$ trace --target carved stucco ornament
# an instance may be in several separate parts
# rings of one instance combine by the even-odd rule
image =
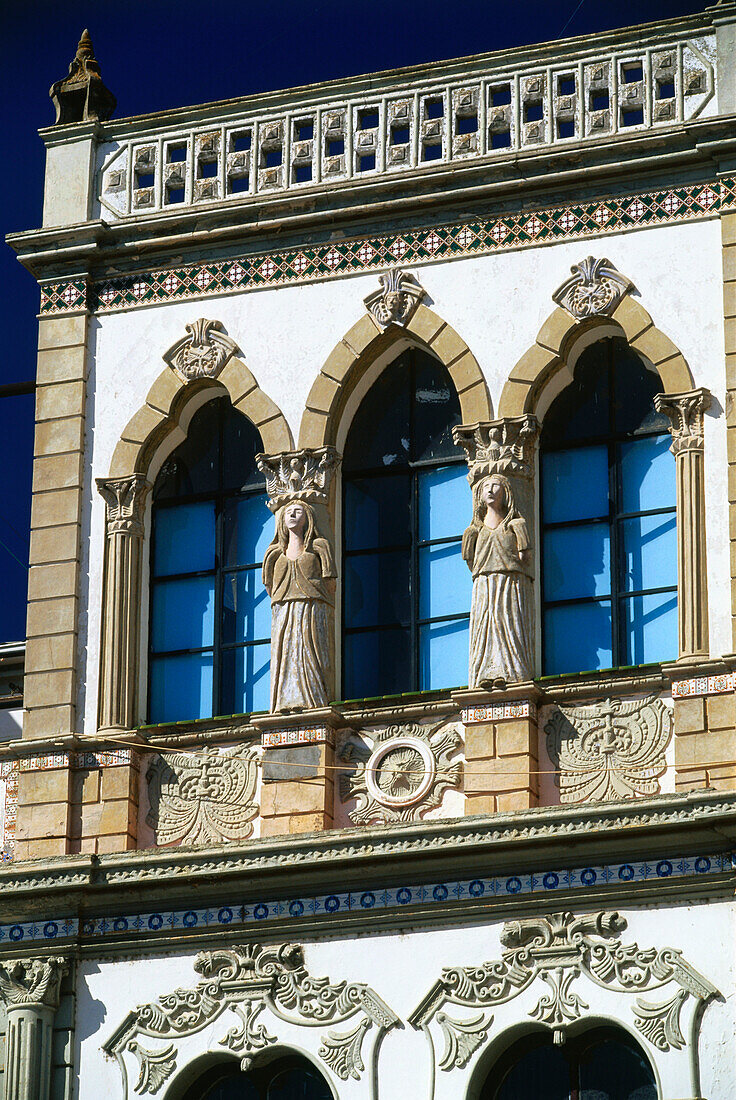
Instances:
[[[564,1042],[566,1027],[580,1019],[590,1006],[572,986],[582,980],[614,993],[631,996],[669,986],[667,1000],[652,1003],[637,996],[633,1003],[633,1025],[658,1051],[680,1050],[687,1045],[680,1019],[681,1009],[691,995],[703,1006],[719,992],[673,948],[640,948],[637,943],[624,944],[619,940],[628,922],[615,911],[580,916],[567,912],[506,922],[500,937],[505,948],[500,959],[472,967],[447,968],[408,1020],[414,1028],[427,1030],[435,1020],[445,1039],[445,1049],[438,1065],[447,1071],[463,1066],[487,1038],[494,1017],[482,1014],[459,1020],[444,1011],[446,1004],[483,1010],[509,1002],[538,982],[543,983],[538,1000],[528,1016],[553,1030],[555,1042]]]
[[[689,451],[702,453],[704,446],[704,415],[711,405],[712,398],[708,388],[700,388],[689,392],[674,394],[655,394],[654,404],[657,411],[666,415],[671,423],[672,444],[670,449],[675,456]]]
[[[164,361],[185,383],[202,378],[216,378],[227,362],[237,349],[235,342],[225,334],[223,326],[220,321],[201,318],[192,323],[185,325],[186,335],[174,343],[163,356]]]
[[[7,1007],[40,1007],[56,1009],[59,1004],[62,977],[67,972],[69,964],[66,958],[53,956],[9,959],[0,961],[0,997]]]
[[[589,256],[571,267],[572,274],[552,295],[553,300],[570,314],[577,322],[593,316],[611,314],[625,295],[636,289],[631,281],[619,272],[608,259]]]
[[[128,1085],[126,1055],[132,1055],[138,1064],[138,1079],[134,1087],[139,1094],[155,1094],[176,1068],[179,1041],[210,1028],[227,1012],[233,1022],[218,1043],[240,1057],[243,1070],[250,1069],[254,1056],[278,1042],[279,1021],[306,1028],[321,1028],[357,1019],[356,1025],[346,1032],[331,1030],[321,1036],[317,1054],[338,1078],[359,1080],[366,1066],[361,1047],[365,1036],[375,1025],[377,1036],[401,1023],[398,1018],[370,987],[361,983],[331,983],[328,977],[312,978],[305,965],[303,948],[295,943],[263,947],[257,943],[198,953],[193,967],[203,978],[194,988],[178,989],[130,1012],[102,1049],[116,1058],[121,1068],[126,1094]],[[163,1047],[142,1046],[138,1037],[166,1043]]]
[[[257,750],[239,748],[221,753],[214,749],[203,750],[196,753],[169,753],[154,757],[147,772],[151,809],[147,817],[148,824],[155,830],[157,844],[206,844],[246,840],[253,832],[253,820],[259,812],[255,801],[259,755]]]
[[[341,800],[352,804],[346,810],[354,824],[384,823],[416,820],[439,806],[447,789],[459,787],[462,771],[461,762],[450,763],[450,758],[458,751],[462,742],[456,727],[443,722],[439,726],[429,727],[418,724],[392,725],[374,735],[362,735],[374,738],[371,747],[352,741],[345,743],[339,758],[354,769],[340,774],[339,789]]]
[[[265,477],[268,497],[268,506],[274,514],[285,504],[297,499],[313,504],[327,504],[332,476],[339,462],[339,455],[333,447],[323,447],[315,449],[307,448],[301,450],[273,455],[260,454],[256,456],[256,464]]]
[[[414,276],[397,268],[393,268],[379,276],[380,288],[369,295],[364,299],[365,306],[382,328],[386,328],[391,324],[405,326],[414,314],[425,292]]]
[[[469,470],[468,480],[472,486],[480,479],[493,474],[501,474],[508,477],[515,476],[527,479],[531,478],[533,470],[534,449],[539,427],[536,417],[529,414],[468,425],[458,425],[453,428],[453,439],[456,445],[461,446],[465,452]]]
[[[615,800],[639,796],[650,796],[660,792],[659,779],[666,770],[665,752],[672,736],[672,715],[670,709],[655,695],[643,699],[625,700],[613,698],[587,705],[556,708],[545,727],[549,754],[558,772],[556,776],[562,803]]]

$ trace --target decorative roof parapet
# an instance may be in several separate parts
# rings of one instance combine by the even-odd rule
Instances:
[[[416,310],[425,292],[412,273],[393,268],[379,276],[380,289],[373,292],[364,299],[365,306],[381,327],[386,328],[391,324],[406,325]]]
[[[467,425],[458,425],[453,428],[454,443],[464,449],[469,469],[468,480],[472,486],[481,478],[494,474],[513,475],[525,478],[532,477],[534,449],[539,427],[536,417],[530,414]]]
[[[69,75],[52,85],[49,93],[56,111],[55,125],[95,120],[103,122],[110,118],[117,104],[116,98],[102,82],[100,67],[95,57],[89,31],[85,29],[78,44],[76,54],[69,67]]]
[[[237,345],[225,332],[221,321],[199,318],[195,322],[185,325],[186,335],[174,343],[163,355],[163,359],[172,370],[186,383],[203,378],[216,378],[227,362],[237,349]]]
[[[270,510],[275,513],[286,503],[298,499],[314,504],[328,504],[332,476],[339,463],[340,456],[334,448],[329,446],[315,449],[310,448],[274,455],[259,454],[255,457],[258,468],[265,475]]]
[[[634,284],[625,276],[621,274],[607,258],[596,259],[589,256],[571,267],[572,274],[552,295],[553,300],[570,314],[577,322],[593,316],[610,315],[625,295],[636,290]]]
[[[701,387],[692,391],[676,394],[656,394],[653,400],[657,411],[666,415],[671,421],[671,433],[673,441],[670,449],[675,456],[688,451],[702,451],[704,447],[704,414],[711,405],[711,392],[706,388]]]

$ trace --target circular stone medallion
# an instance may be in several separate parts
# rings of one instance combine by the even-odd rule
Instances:
[[[400,736],[378,745],[373,752],[366,765],[365,779],[368,791],[374,800],[382,805],[393,808],[409,807],[419,802],[427,795],[435,778],[436,764],[429,746],[419,738],[411,736]]]

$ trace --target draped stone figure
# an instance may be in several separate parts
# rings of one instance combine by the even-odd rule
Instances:
[[[334,582],[336,571],[331,548],[327,540],[316,535],[314,510],[309,503],[297,498],[279,508],[276,520],[276,533],[263,558],[263,580],[272,602],[271,663],[271,712],[325,706],[329,700],[331,657],[331,610],[334,604]]]
[[[470,622],[469,686],[489,689],[532,678],[533,652],[533,596],[530,570],[531,548],[526,522],[517,509],[510,480],[500,474],[492,474],[477,481],[473,488],[473,520],[463,535],[462,554],[473,576]]]

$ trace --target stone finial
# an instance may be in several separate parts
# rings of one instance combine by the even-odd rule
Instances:
[[[472,486],[480,479],[493,474],[514,475],[522,477],[531,477],[534,445],[538,430],[538,422],[532,414],[469,425],[459,425],[453,428],[454,443],[464,449],[469,469],[468,479]]]
[[[280,507],[292,500],[298,499],[314,504],[328,504],[331,478],[340,458],[333,447],[323,447],[316,449],[306,448],[302,450],[269,456],[264,454],[256,455],[256,462],[259,469],[265,476],[269,499],[268,506],[275,514]]]
[[[553,300],[570,314],[577,322],[589,317],[611,314],[625,295],[636,289],[631,281],[619,272],[607,258],[598,259],[590,256],[571,267],[572,274],[552,295]]]
[[[3,960],[0,964],[0,997],[6,1006],[30,1007],[35,1006],[47,1007],[57,1009],[59,1002],[61,981],[68,968],[68,960],[62,957],[34,957]]]
[[[79,42],[75,57],[69,67],[69,76],[53,84],[49,93],[55,106],[56,114],[55,125],[95,120],[102,122],[110,118],[116,106],[116,98],[103,83],[98,62],[95,58],[89,31],[85,29]]]
[[[395,268],[379,276],[380,288],[369,295],[364,299],[365,306],[382,328],[386,328],[391,324],[406,325],[416,310],[424,294],[424,290],[412,274]]]
[[[704,446],[704,415],[711,403],[711,394],[707,388],[699,388],[689,392],[677,394],[664,393],[655,395],[654,402],[657,411],[666,415],[671,421],[670,431],[673,439],[671,450],[674,455],[687,451],[702,451]]]
[[[216,378],[237,348],[235,342],[225,334],[223,325],[220,321],[200,318],[194,322],[185,325],[186,335],[175,342],[163,356],[164,361],[185,383],[203,378]]]

